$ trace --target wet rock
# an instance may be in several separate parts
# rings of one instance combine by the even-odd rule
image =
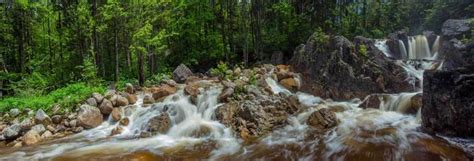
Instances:
[[[301,87],[299,81],[295,80],[297,79],[291,78],[288,78],[281,80],[280,83],[282,86],[292,91],[298,91],[300,88]]]
[[[86,105],[82,105],[80,108],[77,119],[79,125],[87,129],[93,128],[99,126],[103,121],[103,117],[100,110],[97,108],[92,106]]]
[[[178,85],[174,80],[170,79],[166,79],[161,82],[165,84],[166,84],[172,87],[176,87]]]
[[[127,106],[129,103],[128,99],[122,96],[118,95],[117,96],[115,106],[116,107]]]
[[[56,130],[52,132],[56,133],[62,132],[67,128],[65,126],[60,124],[61,125],[57,125],[55,129]]]
[[[184,83],[188,77],[193,75],[193,73],[186,65],[182,64],[181,63],[173,72],[173,80],[177,82],[178,83]]]
[[[35,144],[40,141],[41,138],[39,133],[38,132],[34,130],[31,130],[27,132],[23,137],[23,144],[27,145],[31,145]]]
[[[474,111],[474,92],[474,66],[471,65],[454,70],[444,71],[424,71],[423,96],[422,102],[423,106],[421,110],[422,128],[427,132],[460,137],[474,137]]]
[[[107,99],[104,99],[99,107],[101,113],[106,115],[111,113],[113,108],[112,102]]]
[[[127,98],[129,104],[135,104],[137,100],[137,96],[133,94],[127,94],[126,97],[127,95],[126,99]]]
[[[126,118],[121,119],[119,123],[120,125],[124,126],[128,126],[130,121],[129,122],[129,118],[125,117]]]
[[[195,83],[191,83],[187,85],[184,89],[185,94],[196,97],[197,96],[200,94],[199,85],[199,83],[197,82],[193,82]]]
[[[360,107],[365,109],[368,108],[372,108],[379,109],[379,108],[381,101],[379,97],[381,97],[377,94],[373,94],[368,96],[367,96],[359,106]]]
[[[33,130],[37,132],[39,133],[37,134],[41,134],[46,131],[46,129],[44,125],[40,124],[33,126],[30,131]]]
[[[15,117],[19,115],[20,113],[19,109],[15,108],[11,109],[10,108],[9,114],[10,116]]]
[[[52,118],[52,122],[55,124],[60,124],[62,120],[62,116],[60,115],[53,115]]]
[[[223,81],[221,82],[224,87],[227,88],[235,88],[236,84],[232,82],[228,81]]]
[[[471,20],[467,19],[447,19],[443,24],[442,28],[442,32],[443,38],[447,39],[448,40],[453,38],[462,39],[463,37],[463,35],[469,35],[471,31]]]
[[[314,112],[310,115],[308,119],[307,124],[314,128],[318,129],[319,130],[326,130],[336,126],[338,123],[335,113],[326,108],[323,108],[319,110]]]
[[[92,93],[92,97],[96,100],[97,104],[103,103],[102,102],[104,98],[101,94],[97,93]]]
[[[117,135],[122,133],[123,132],[123,128],[120,126],[115,127],[113,130],[112,128],[111,135],[112,136]]]
[[[20,124],[21,128],[21,131],[25,132],[26,131],[30,130],[35,124],[33,120],[29,118],[24,119]]]
[[[135,92],[135,90],[132,84],[130,83],[126,83],[125,86],[125,92],[129,94],[134,94]]]
[[[40,136],[41,140],[49,138],[53,136],[52,132],[50,131],[46,131]]]
[[[168,113],[164,112],[163,112],[158,116],[156,116],[150,119],[147,124],[147,131],[150,132],[154,132],[165,133],[167,132],[171,125],[171,121],[169,116]]]
[[[170,95],[176,93],[177,90],[176,87],[172,87],[168,85],[163,85],[157,88],[153,88],[152,91],[152,95],[154,100],[161,100],[165,98],[165,97]]]
[[[122,116],[121,115],[121,110],[118,108],[114,108],[111,113],[112,119],[115,121],[119,121],[120,120]]]
[[[52,125],[47,125],[49,126],[46,126],[47,131],[51,131],[52,132],[56,131],[56,127],[55,129]]]
[[[51,123],[52,122],[50,117],[41,109],[40,109],[36,112],[35,117],[35,123],[39,124],[43,124],[47,125]]]
[[[224,89],[220,94],[219,97],[218,97],[220,101],[224,101],[234,93],[234,89],[232,88],[228,88]]]
[[[10,140],[16,139],[19,136],[21,128],[19,124],[14,124],[10,126],[9,126],[2,131],[4,132],[2,132],[5,138],[5,139]]]
[[[85,129],[82,127],[77,127],[72,130],[74,133],[79,133],[83,131]]]
[[[155,101],[152,96],[148,95],[145,95],[143,99],[143,104],[153,104]]]
[[[86,101],[87,104],[91,106],[97,106],[97,103],[95,98],[88,98]]]
[[[77,120],[73,120],[69,121],[69,126],[73,128],[77,126]]]

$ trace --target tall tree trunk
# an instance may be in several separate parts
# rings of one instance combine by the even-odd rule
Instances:
[[[144,82],[144,78],[145,80],[144,75],[145,75],[144,72],[144,67],[143,65],[144,61],[143,54],[140,50],[138,56],[138,68],[139,72],[138,75],[139,85],[142,86],[143,86]]]
[[[115,43],[114,47],[115,45],[115,81],[118,82],[119,80],[119,55],[118,46],[119,48],[118,43],[118,32],[116,28],[115,29],[115,33],[114,35]]]

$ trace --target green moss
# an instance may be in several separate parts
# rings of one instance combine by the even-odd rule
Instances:
[[[358,53],[365,57],[367,56],[367,47],[363,44],[362,44],[358,46]]]

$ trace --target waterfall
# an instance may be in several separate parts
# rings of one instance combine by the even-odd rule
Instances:
[[[399,44],[399,47],[402,59],[408,59],[408,57],[405,45],[403,41],[402,40],[398,40]]]
[[[408,59],[431,59],[432,55],[432,54],[430,51],[428,41],[425,35],[418,35],[417,36],[413,36],[408,38]],[[403,54],[404,49],[400,49]]]
[[[437,36],[434,42],[431,50],[431,54],[433,55],[432,59],[437,59],[438,54],[439,50],[440,36]]]
[[[380,109],[384,111],[394,111],[407,114],[411,112],[410,110],[413,110],[418,111],[418,109],[413,109],[412,104],[412,98],[418,94],[422,93],[420,92],[412,92],[414,93],[409,93],[391,94],[381,95],[379,96],[380,104]]]

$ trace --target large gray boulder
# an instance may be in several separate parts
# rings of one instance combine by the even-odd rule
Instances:
[[[96,107],[95,107],[88,105],[82,105],[80,108],[77,119],[79,125],[87,129],[93,128],[99,126],[103,121],[103,117],[100,110]]]
[[[178,83],[184,83],[188,77],[193,75],[193,73],[186,65],[182,64],[181,63],[173,72],[173,80],[177,82]]]
[[[442,30],[443,37],[447,40],[449,40],[453,38],[462,39],[464,35],[466,35],[470,34],[472,26],[472,20],[466,19],[450,19],[448,20],[447,20],[443,23]]]
[[[427,132],[453,136],[466,137],[474,137],[474,66],[470,66],[454,70],[444,71],[426,71],[424,74],[422,108],[421,112],[422,118],[422,127]]]
[[[2,132],[5,138],[5,139],[10,140],[16,139],[19,135],[20,134],[21,126],[18,124],[14,124],[4,129],[3,132]]]

